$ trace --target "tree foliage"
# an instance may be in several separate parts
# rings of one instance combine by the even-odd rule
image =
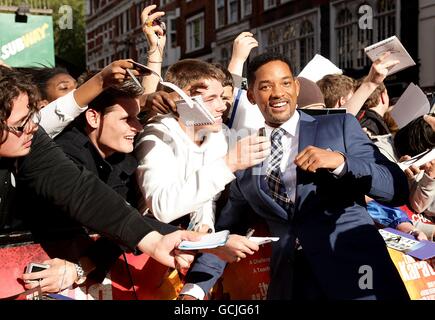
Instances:
[[[53,21],[55,48],[55,52],[57,57],[81,71],[85,69],[85,20],[84,9],[85,1],[81,0],[49,0],[48,2],[49,8],[53,9]],[[61,23],[65,23],[65,19],[69,19],[71,17],[66,16],[64,11],[58,11],[61,7],[66,5],[72,7],[72,29],[64,28],[66,27]]]

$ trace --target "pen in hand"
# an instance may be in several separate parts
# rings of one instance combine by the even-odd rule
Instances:
[[[252,236],[255,231],[255,229],[252,228],[248,229],[248,230],[246,234],[246,238],[248,239]]]

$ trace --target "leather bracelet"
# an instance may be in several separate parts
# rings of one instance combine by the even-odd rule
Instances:
[[[161,63],[164,61],[156,61],[148,60],[148,63]]]

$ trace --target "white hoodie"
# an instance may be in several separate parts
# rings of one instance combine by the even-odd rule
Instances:
[[[150,123],[146,125],[143,132],[139,135],[135,150],[135,154],[139,164],[136,176],[143,198],[139,202],[139,210],[144,213],[148,207],[157,220],[168,223],[190,213],[191,224],[194,230],[198,230],[205,223],[214,230],[214,201],[227,184],[232,181],[235,177],[224,161],[228,146],[223,132],[208,133],[203,143],[199,146],[194,143],[181,128],[176,119],[170,115],[154,117]]]

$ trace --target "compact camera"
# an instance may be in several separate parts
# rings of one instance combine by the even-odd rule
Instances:
[[[160,26],[160,28],[161,28],[163,32],[163,37],[166,33],[166,29],[167,30],[165,22],[164,22],[159,19],[154,19],[152,23],[152,26]]]
[[[32,262],[27,265],[25,273],[30,273],[42,271],[49,268],[50,266],[46,264],[42,264]],[[27,280],[24,282],[28,283],[34,281],[39,281],[42,279],[36,279],[34,280]]]

